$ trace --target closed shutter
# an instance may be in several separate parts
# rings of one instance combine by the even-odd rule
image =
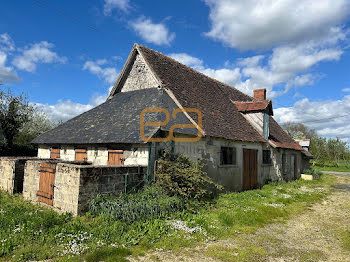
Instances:
[[[75,161],[82,162],[83,162],[87,161],[87,149],[75,149]]]
[[[60,158],[60,149],[58,148],[51,148],[50,151],[50,158],[52,158],[56,159]]]
[[[108,165],[112,166],[115,165],[122,165],[124,164],[123,151],[124,150],[115,150],[109,149],[108,152]]]

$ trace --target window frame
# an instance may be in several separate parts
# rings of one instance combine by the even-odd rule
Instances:
[[[220,151],[220,166],[236,166],[237,164],[237,152],[236,147],[228,146],[221,146]],[[231,151],[231,161],[228,161],[229,157],[229,155],[228,155],[225,157],[224,158],[224,153],[228,154],[228,152]]]
[[[262,164],[265,165],[272,165],[272,163],[271,150],[269,149],[266,149],[262,150]],[[269,161],[265,162],[266,158]],[[267,156],[268,154],[268,158]]]

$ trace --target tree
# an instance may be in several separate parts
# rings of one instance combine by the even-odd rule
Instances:
[[[51,121],[45,112],[37,110],[35,107],[27,122],[21,127],[19,132],[16,138],[15,139],[15,143],[20,144],[27,144],[31,142],[34,138],[45,132],[50,130],[55,127],[55,123]]]
[[[309,128],[303,124],[301,123],[297,123],[290,122],[283,124],[282,127],[293,139],[309,139],[311,140],[317,137],[318,137],[317,132],[314,130]]]
[[[34,111],[34,107],[29,104],[27,97],[22,94],[18,96],[13,95],[9,89],[6,94],[2,89],[0,92],[0,125],[8,147],[11,148],[13,147],[14,138],[19,134],[20,130],[29,120]]]

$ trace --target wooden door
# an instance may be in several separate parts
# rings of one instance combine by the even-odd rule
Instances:
[[[292,154],[294,155],[291,155],[291,180],[296,179],[297,167],[297,159],[296,155]]]
[[[258,150],[248,149],[243,149],[243,189],[245,190],[257,188],[258,184],[258,155]]]
[[[60,149],[58,148],[51,148],[50,151],[50,158],[52,158],[56,159],[60,158]]]
[[[52,206],[53,205],[54,193],[55,173],[56,169],[56,164],[44,163],[40,164],[40,168],[39,173],[40,171],[39,189],[37,193],[38,199],[41,202]]]
[[[115,150],[109,149],[108,152],[108,165],[112,166],[115,165],[122,165],[124,164],[123,151],[124,150]]]
[[[75,149],[75,161],[83,162],[87,161],[87,149]]]

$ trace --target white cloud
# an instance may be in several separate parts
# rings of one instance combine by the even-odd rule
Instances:
[[[18,68],[18,69],[25,70],[29,72],[35,72],[37,64],[42,63],[65,63],[67,60],[67,58],[58,56],[58,54],[50,50],[54,47],[54,44],[44,41],[37,43],[33,44],[23,50],[21,55],[16,56],[12,62],[12,64]]]
[[[108,96],[108,92],[104,94],[96,94],[92,96],[88,104],[83,104],[74,102],[70,100],[58,100],[56,104],[50,105],[51,104],[33,103],[37,108],[45,112],[49,117],[52,121],[56,122],[61,120],[66,121],[97,106],[106,101]]]
[[[241,75],[240,70],[241,69],[237,68],[232,69],[226,68],[213,69],[205,66],[203,61],[200,59],[189,55],[185,53],[171,53],[173,54],[169,54],[169,56],[180,62],[197,70],[208,76],[218,80],[226,83],[230,85],[235,86],[241,83]]]
[[[335,47],[330,47],[329,45],[309,42],[297,45],[287,45],[274,48],[270,55],[260,55],[238,59],[236,62],[236,67],[228,65],[221,68],[215,69],[205,66],[202,60],[184,53],[177,53],[170,54],[171,57],[209,76],[224,82],[235,87],[248,94],[252,94],[254,89],[266,88],[268,92],[268,96],[271,98],[287,93],[291,88],[308,85],[312,85],[318,76],[309,73],[310,69],[318,63],[328,61],[336,61],[340,59],[343,51]]]
[[[6,33],[2,33],[4,34],[0,34],[0,50],[4,51],[5,52],[11,52],[15,50],[15,46],[14,42],[10,36]]]
[[[130,1],[128,0],[105,0],[104,3],[104,14],[107,16],[111,15],[113,10],[116,9],[118,9],[124,12],[128,12],[128,11],[130,8]]]
[[[339,100],[315,101],[310,101],[306,98],[296,102],[293,107],[285,107],[274,109],[274,117],[281,124],[289,122],[303,123],[311,128],[316,130],[320,135],[328,137],[339,137],[350,143],[350,95],[348,95]]]
[[[147,42],[159,45],[169,45],[173,41],[175,37],[175,33],[173,33],[169,32],[168,28],[162,23],[153,23],[150,18],[141,17],[140,18],[134,21],[130,22],[130,25],[135,31],[139,36]]]
[[[92,61],[86,61],[83,67],[83,70],[87,70],[91,73],[97,76],[105,81],[106,83],[111,84],[115,82],[117,78],[118,74],[118,72],[115,68],[111,67],[101,67],[109,62],[105,59],[98,59],[100,60]]]
[[[348,0],[302,0],[286,0],[282,1],[270,0],[205,0],[210,9],[210,13],[209,18],[211,22],[211,29],[206,35],[211,38],[222,42],[226,45],[243,50],[254,49],[268,49],[285,43],[296,44],[311,40],[318,41],[324,39],[329,40],[342,34],[341,25],[349,14],[349,9],[350,5]]]
[[[7,58],[7,54],[2,51],[0,51],[0,83],[13,82],[19,81],[20,80],[17,74],[14,70],[13,67],[7,66],[6,65]]]
[[[350,92],[350,88],[345,88],[341,90],[343,91],[341,92],[347,92],[345,93]]]
[[[169,54],[169,56],[178,61],[180,61],[179,62],[191,67],[195,67],[197,68],[203,65],[203,61],[200,59],[189,55],[185,53],[171,53],[173,54]]]

